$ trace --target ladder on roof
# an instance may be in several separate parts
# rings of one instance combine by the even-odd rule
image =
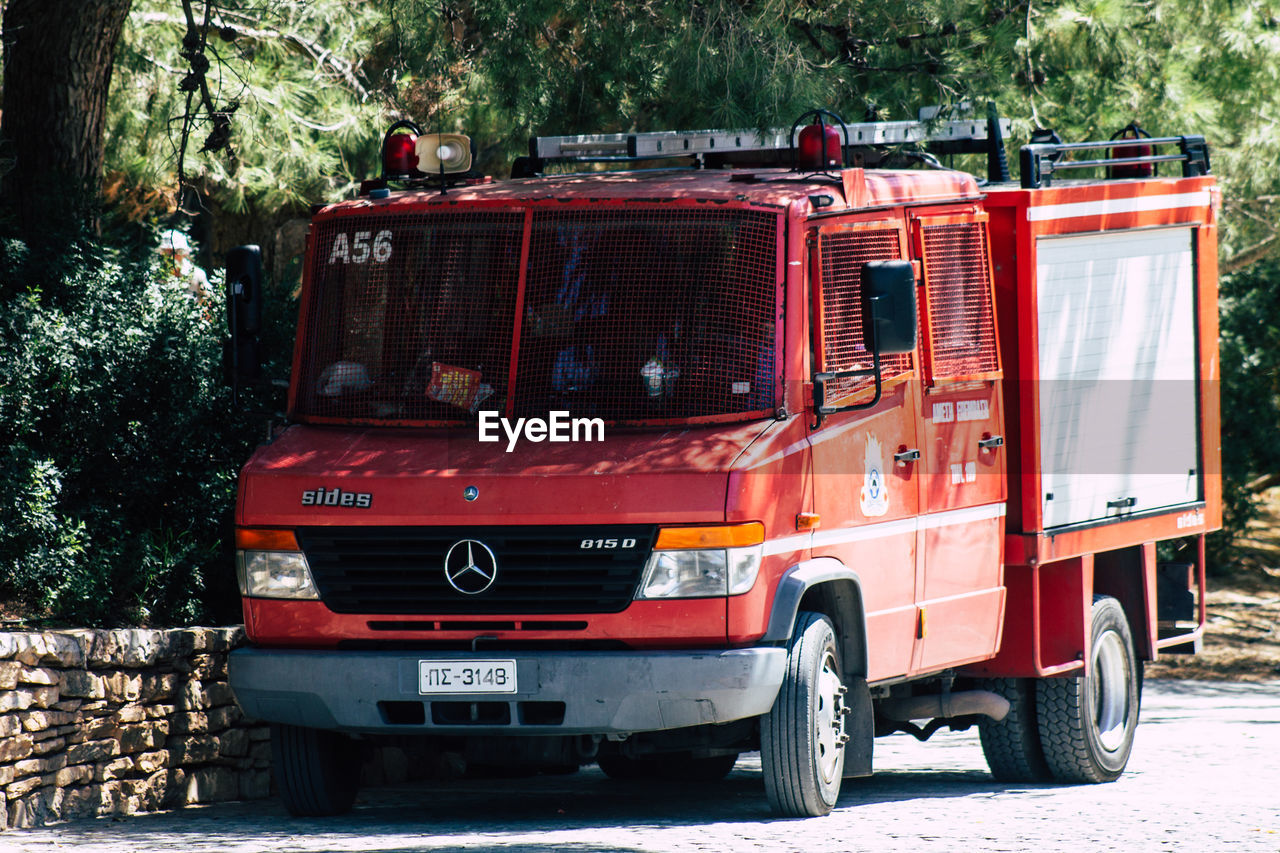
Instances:
[[[788,152],[792,149],[790,129],[773,129],[762,135],[757,130],[703,130],[532,137],[528,154],[534,161],[563,160],[597,161],[661,159],[674,157]],[[986,150],[988,128],[986,120],[956,120],[937,122],[907,120],[843,124],[851,148],[873,148],[912,144],[927,145],[937,153],[980,153]],[[1010,129],[1010,120],[1000,119],[1001,136],[1007,139]],[[838,130],[843,126],[836,123],[831,125]]]

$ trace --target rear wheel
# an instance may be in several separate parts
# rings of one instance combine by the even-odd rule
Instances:
[[[1003,720],[997,720],[985,716],[980,719],[979,726],[980,740],[985,757],[994,779],[1005,782],[1044,782],[1052,778],[1041,747],[1036,709],[1035,680],[1019,678],[992,678],[983,682],[982,687],[998,694],[1010,702],[1010,710]]]
[[[650,759],[636,759],[620,755],[599,755],[596,761],[601,770],[612,780],[626,781],[655,778],[656,774],[656,764]]]
[[[344,735],[334,732],[273,723],[271,730],[273,771],[282,800],[290,813],[296,816],[324,816],[341,814],[350,810],[356,794],[359,769],[358,754],[354,743]]]
[[[844,729],[844,689],[834,629],[826,617],[818,613],[802,612],[798,616],[788,655],[787,668],[781,688],[772,709],[761,720],[761,760],[767,796],[774,809],[785,816],[817,816],[829,813],[838,799],[844,760],[844,745],[847,740]]]
[[[1046,762],[1054,778],[1060,782],[1095,783],[1112,781],[1119,777],[1127,765],[1139,716],[1141,667],[1136,657],[1131,632],[1121,605],[1115,598],[1100,596],[1095,598],[1092,610],[1090,667],[1085,677],[1041,680],[1037,685],[1037,710],[1040,739]]]

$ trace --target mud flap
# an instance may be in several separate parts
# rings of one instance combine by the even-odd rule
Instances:
[[[858,778],[872,775],[872,760],[875,725],[871,695],[865,677],[847,677],[844,701],[846,710],[845,731],[849,738],[844,748],[845,752],[843,778]]]

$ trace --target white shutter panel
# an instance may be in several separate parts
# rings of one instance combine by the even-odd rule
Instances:
[[[1048,528],[1193,502],[1199,499],[1201,473],[1197,469],[1197,411],[1192,229],[1183,227],[1039,238],[1037,268],[1043,525]]]

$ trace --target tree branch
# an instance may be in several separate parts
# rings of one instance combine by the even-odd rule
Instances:
[[[305,56],[316,64],[318,77],[320,67],[325,66],[338,78],[363,101],[369,97],[368,89],[362,84],[356,73],[359,64],[338,56],[331,51],[297,33],[290,33],[241,25],[235,27],[235,34],[259,40],[271,40],[280,41],[292,47],[295,52]],[[132,15],[138,23],[153,23],[184,27],[188,25],[184,19],[171,14],[156,12],[145,12]],[[205,32],[210,28],[206,25]]]
[[[1280,238],[1277,234],[1272,235],[1224,260],[1221,267],[1221,272],[1226,273],[1236,272],[1262,260],[1271,255],[1280,243]]]
[[[1267,490],[1280,484],[1280,473],[1271,473],[1257,477],[1246,484],[1245,488],[1249,491],[1256,494]]]

